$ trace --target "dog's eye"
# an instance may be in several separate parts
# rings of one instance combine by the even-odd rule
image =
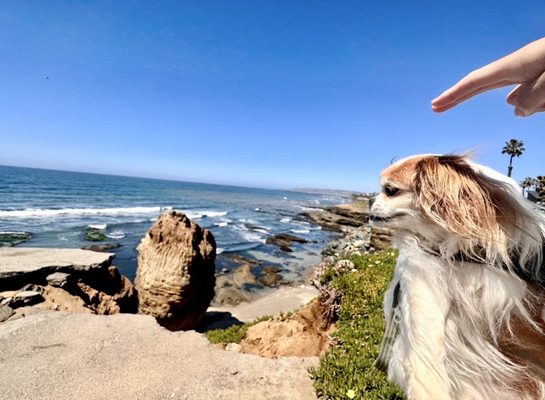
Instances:
[[[396,196],[400,191],[400,189],[389,185],[386,185],[383,190],[386,196],[391,197]]]

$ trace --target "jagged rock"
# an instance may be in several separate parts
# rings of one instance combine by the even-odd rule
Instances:
[[[98,252],[104,252],[113,249],[119,248],[122,245],[119,243],[103,243],[105,244],[95,245],[88,245],[83,247],[82,249],[84,250],[88,250]]]
[[[266,239],[266,244],[273,244],[279,246],[281,250],[287,252],[291,252],[293,251],[291,247],[292,243],[308,243],[308,240],[292,235],[285,233],[282,233],[275,235]]]
[[[28,290],[23,290],[25,291],[20,291],[15,294],[9,301],[7,305],[12,308],[16,308],[24,306],[29,306],[45,301],[42,295],[40,292]]]
[[[90,241],[103,241],[107,239],[107,236],[102,233],[99,229],[88,227],[85,231],[85,240]]]
[[[87,306],[95,313],[101,315],[108,315],[122,312],[129,313],[136,312],[137,308],[137,299],[133,284],[124,276],[120,274],[117,268],[112,266],[108,268],[107,272],[99,282],[93,282],[87,283],[84,281],[78,281],[76,289],[68,291],[82,298]]]
[[[21,243],[23,243],[31,239],[32,235],[26,232],[0,232],[0,247],[12,247]]]
[[[58,287],[61,288],[66,285],[69,281],[73,279],[72,275],[67,273],[60,272],[56,272],[52,274],[51,274],[46,277],[46,282],[47,280],[48,284],[54,287]]]
[[[187,218],[184,214],[173,211],[162,214],[145,236],[138,247],[139,255],[135,285],[138,292],[139,303],[138,307],[139,313],[153,315],[159,323],[171,330],[190,329],[195,328],[204,315],[214,295],[216,245],[212,234]]]

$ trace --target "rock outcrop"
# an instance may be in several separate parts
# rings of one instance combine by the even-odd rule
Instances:
[[[292,315],[281,314],[249,327],[245,339],[241,342],[240,352],[254,354],[266,357],[291,356],[306,357],[323,355],[329,347],[329,338],[335,327],[324,320],[319,300],[314,300]]]
[[[289,234],[285,233],[281,233],[270,237],[266,238],[266,244],[273,244],[278,246],[282,250],[286,252],[291,252],[294,250],[290,247],[295,243],[308,243],[308,240]]]
[[[13,310],[8,318],[15,318],[45,311],[64,311],[101,314],[113,314],[123,312],[136,312],[136,295],[132,283],[111,265],[114,255],[76,249],[9,248],[0,249],[0,306],[6,306]]]
[[[142,240],[138,248],[139,254],[135,285],[138,292],[138,312],[155,317],[160,324],[171,330],[181,330],[194,329],[204,315],[214,295],[216,245],[212,234],[187,218],[183,213],[172,211],[161,215]]]
[[[345,232],[365,225],[368,221],[368,205],[355,204],[354,203],[328,207],[314,211],[306,212],[299,214],[301,218],[308,220],[320,226],[325,230],[336,232]]]
[[[247,354],[230,353],[211,345],[204,336],[195,332],[170,332],[162,328],[149,316],[124,314],[110,316],[58,313],[48,313],[0,324],[0,396],[1,400],[36,399],[66,400],[71,399],[144,399],[148,400],[175,399],[208,400],[213,399],[262,400],[289,399],[307,400],[316,399],[312,380],[307,369],[311,365],[316,366],[316,361],[287,358],[273,360]]]

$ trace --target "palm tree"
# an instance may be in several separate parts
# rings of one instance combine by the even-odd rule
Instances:
[[[538,176],[536,180],[535,188],[539,195],[542,202],[545,201],[545,176]]]
[[[522,155],[525,150],[523,141],[515,139],[510,139],[502,149],[502,154],[510,154],[510,160],[508,168],[508,177],[511,177],[513,167],[512,164],[513,157],[518,157]]]
[[[522,192],[523,196],[524,194],[525,189],[527,192],[530,188],[535,187],[536,187],[538,183],[538,180],[535,178],[527,177],[519,183],[522,188]]]

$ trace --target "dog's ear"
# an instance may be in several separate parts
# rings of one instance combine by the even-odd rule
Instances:
[[[414,186],[420,208],[424,215],[435,223],[441,226],[449,232],[468,239],[494,240],[499,228],[497,221],[496,208],[493,203],[491,196],[482,178],[465,160],[464,156],[453,155],[427,157],[419,161],[416,166],[414,178]]]

